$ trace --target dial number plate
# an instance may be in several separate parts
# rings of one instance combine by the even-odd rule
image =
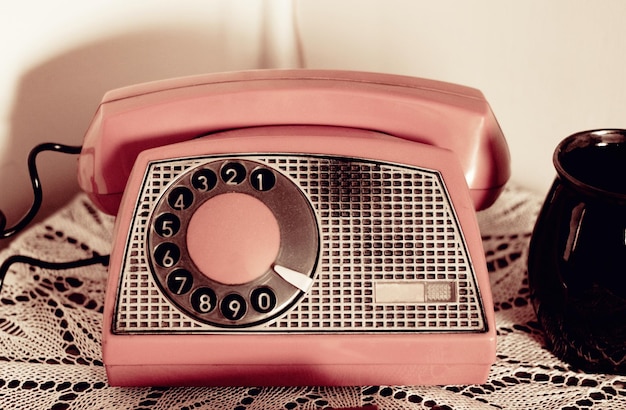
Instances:
[[[248,327],[263,323],[281,315],[306,293],[312,283],[319,252],[319,235],[315,215],[308,200],[297,186],[286,176],[269,166],[246,159],[231,158],[210,161],[185,171],[165,189],[150,218],[150,231],[147,247],[152,273],[165,295],[177,306],[189,315],[216,327]],[[280,231],[280,243],[277,255],[267,270],[245,283],[229,284],[208,272],[203,272],[195,263],[188,249],[188,241],[198,239],[188,237],[188,228],[195,212],[208,201],[221,195],[234,193],[249,195],[261,201],[274,215]],[[207,235],[219,235],[219,232],[203,232]],[[241,249],[241,258],[246,258],[245,249]]]

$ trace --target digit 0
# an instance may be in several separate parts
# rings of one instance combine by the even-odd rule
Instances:
[[[159,216],[156,220],[154,224],[154,228],[158,235],[164,238],[168,238],[172,237],[177,234],[180,228],[180,222],[179,218],[175,215],[171,213],[166,213]]]
[[[257,312],[262,313],[267,313],[274,309],[276,305],[276,297],[273,291],[266,287],[258,288],[253,291],[251,295],[251,303],[253,307]]]

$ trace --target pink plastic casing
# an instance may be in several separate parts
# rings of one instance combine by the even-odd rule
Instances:
[[[308,134],[300,129],[296,138],[288,127],[271,127],[267,129],[234,131],[145,151],[140,154],[130,177],[117,220],[105,306],[103,330],[103,357],[111,385],[224,385],[398,385],[471,384],[484,382],[495,359],[495,326],[492,300],[480,234],[464,174],[454,151],[365,131],[328,128],[322,133],[313,126]],[[169,158],[251,152],[256,153],[318,153],[386,161],[440,171],[456,213],[473,264],[487,323],[487,332],[397,333],[279,333],[258,333],[244,330],[199,334],[155,334],[131,335],[113,334],[111,330],[126,240],[146,167],[150,161]]]
[[[425,143],[453,151],[461,165],[476,209],[486,208],[494,201],[509,177],[509,154],[505,140],[487,102],[478,90],[453,84],[402,76],[345,71],[307,70],[261,70],[243,72],[211,74],[139,85],[109,92],[105,96],[86,135],[78,166],[79,184],[106,213],[116,214],[131,169],[138,154],[146,149],[188,140],[216,131],[264,125],[325,125],[358,128],[377,131],[403,139]]]

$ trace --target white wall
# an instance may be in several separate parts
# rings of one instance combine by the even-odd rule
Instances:
[[[175,2],[148,0],[119,1],[25,0],[0,5],[0,88],[0,206],[12,220],[23,213],[32,199],[24,165],[29,148],[44,141],[78,144],[104,91],[132,83],[205,72],[272,67],[292,67],[335,68],[378,71],[426,77],[468,85],[481,89],[489,100],[508,139],[513,158],[513,180],[543,194],[554,177],[550,156],[559,140],[578,130],[602,127],[626,127],[626,36],[622,26],[626,13],[626,4],[621,0],[472,0],[423,1],[419,0],[301,0],[295,3],[285,0],[182,0]],[[77,190],[74,174],[75,158],[46,153],[40,162],[47,210],[59,207]]]
[[[427,1],[403,0],[352,0],[348,1],[313,0],[300,3],[298,19],[305,52],[305,61],[308,66],[372,70],[426,77],[463,84],[481,89],[489,101],[508,140],[512,155],[513,180],[544,195],[553,179],[552,153],[560,140],[575,132],[593,128],[626,127],[626,32],[624,28],[626,2],[619,0],[590,1],[586,0],[449,0]]]
[[[267,3],[256,1],[241,3],[227,0],[169,1],[138,0],[126,1],[92,0],[88,1],[70,0],[22,0],[13,2],[3,1],[0,6],[0,52],[2,59],[0,67],[0,152],[0,206],[11,220],[21,216],[30,204],[32,196],[25,163],[30,148],[39,143],[49,141],[80,145],[85,130],[104,92],[110,89],[139,82],[207,72],[256,68],[268,63],[264,54],[263,20]],[[46,208],[57,208],[71,198],[78,189],[75,176],[76,157],[47,153],[39,161]]]

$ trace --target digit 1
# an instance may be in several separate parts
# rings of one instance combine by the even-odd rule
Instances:
[[[257,190],[262,192],[271,190],[274,186],[276,182],[276,177],[272,171],[268,169],[264,168],[255,169],[251,174],[250,184]]]
[[[258,188],[256,188],[260,191],[264,191],[263,182],[263,174],[261,173],[257,173],[256,176],[257,184]]]

